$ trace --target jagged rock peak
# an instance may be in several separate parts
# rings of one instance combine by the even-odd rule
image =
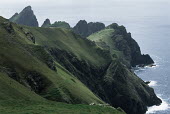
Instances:
[[[16,13],[8,20],[15,20],[15,16],[16,17],[20,14]]]
[[[20,15],[16,12],[13,16],[15,16]]]
[[[98,22],[94,22],[86,23],[88,22],[84,20],[80,20],[73,29],[75,33],[81,35],[83,37],[87,37],[92,34],[101,30],[105,28],[105,25],[102,23]]]
[[[26,13],[32,15],[34,15],[34,13],[31,6],[28,6],[26,7],[22,10],[20,14],[22,13]]]
[[[87,21],[85,20],[80,20],[77,24],[77,25],[80,24],[87,24]]]
[[[49,27],[51,24],[50,20],[47,18],[44,22],[42,26],[43,27]]]
[[[36,16],[35,16],[33,11],[31,7],[32,6],[28,6],[24,8],[19,14],[17,13],[10,18],[9,20],[12,22],[23,25],[29,26],[38,27],[38,22]]]
[[[32,10],[32,7],[30,6],[28,6],[23,9],[24,10]]]

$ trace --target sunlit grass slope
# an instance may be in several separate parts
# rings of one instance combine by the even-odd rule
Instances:
[[[48,46],[46,47],[56,48],[64,50],[75,55],[81,60],[85,60],[92,64],[92,65],[99,66],[105,65],[109,63],[108,62],[112,61],[111,60],[107,53],[103,52],[97,45],[94,45],[94,43],[89,41],[90,40],[79,38],[81,37],[75,34],[70,30],[58,28],[33,28],[29,27],[28,29],[31,31],[36,38],[36,43],[39,45]]]
[[[95,45],[90,44],[88,40],[78,39],[76,35],[69,31],[65,29],[53,29],[23,27],[9,22],[9,21],[1,17],[0,18],[0,79],[0,113],[6,114],[11,113],[23,114],[34,113],[47,114],[45,113],[58,114],[73,114],[86,113],[97,114],[101,113],[108,114],[114,113],[116,114],[123,113],[113,108],[98,106],[89,106],[90,103],[105,104],[102,100],[98,97],[73,75],[63,67],[56,61],[52,61],[53,59],[43,46],[49,46],[60,49],[64,49],[71,53],[75,54],[80,59],[84,59],[90,62],[94,65],[99,66],[108,62],[106,59],[109,56],[101,55],[102,50]],[[71,103],[69,104],[60,103],[58,102],[62,102]],[[85,104],[83,105],[72,105],[74,104]],[[48,101],[49,100],[57,101],[56,102]]]
[[[18,93],[15,91],[19,91],[18,94],[13,94],[14,99],[15,98],[23,96],[22,95],[26,97],[37,98],[33,96],[35,96],[40,97],[33,92],[30,92],[31,88],[28,82],[28,79],[30,75],[30,73],[33,74],[35,73],[41,76],[41,81],[45,84],[41,86],[44,88],[40,91],[37,91],[38,94],[47,98],[58,101],[64,101],[70,103],[84,103],[89,104],[93,102],[100,103],[104,103],[104,102],[94,95],[89,89],[70,73],[62,67],[56,62],[55,61],[57,71],[51,70],[44,62],[39,59],[46,55],[35,55],[35,54],[31,52],[34,51],[36,46],[30,41],[24,35],[20,29],[16,24],[12,24],[11,33],[7,32],[8,27],[7,23],[9,22],[1,17],[0,22],[0,46],[1,44],[0,53],[0,63],[1,79],[3,83],[6,83],[7,86],[6,86],[1,89],[1,93],[2,95],[0,99],[6,99],[8,93],[11,94],[8,92],[14,93]],[[10,80],[9,77],[18,81],[18,82],[14,81],[12,83],[9,81],[7,82],[2,80],[6,79]],[[11,90],[10,91],[6,88],[11,88]],[[45,50],[39,50],[43,52]],[[21,83],[22,85],[23,83],[24,87],[22,87]],[[27,48],[31,46],[32,48]],[[15,82],[15,87],[13,84]],[[27,92],[29,93],[31,94],[27,94]],[[19,81],[21,84],[18,83]],[[14,30],[15,32],[12,31]]]
[[[89,40],[96,42],[96,44],[102,48],[110,51],[111,55],[116,54],[118,57],[119,58],[124,55],[122,53],[122,52],[117,50],[116,46],[115,48],[115,43],[112,39],[113,35],[115,34],[115,30],[113,29],[105,29],[103,30],[102,30],[93,34],[88,37]]]

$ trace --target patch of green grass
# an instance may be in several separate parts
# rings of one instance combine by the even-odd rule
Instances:
[[[108,39],[108,38],[112,37],[113,33],[114,35],[115,30],[113,29],[105,29],[103,30],[102,30],[93,34],[88,37],[88,39],[92,40],[93,41],[101,41],[99,40],[107,41]]]
[[[64,21],[56,21],[55,23],[50,25],[49,27],[54,27],[63,28],[70,29],[71,28],[69,24],[70,23],[68,23]]]
[[[89,104],[93,102],[96,103],[105,103],[101,100],[95,95],[82,83],[64,68],[56,62],[57,68],[56,66],[57,71],[51,70],[44,62],[47,58],[48,60],[48,55],[44,55],[43,51],[33,54],[30,50],[33,50],[28,48],[31,44],[34,48],[35,44],[29,42],[21,29],[18,27],[21,27],[15,24],[12,24],[15,31],[15,33],[8,33],[5,29],[3,23],[8,21],[0,18],[2,22],[0,20],[0,46],[1,44],[0,53],[0,67],[4,67],[7,68],[6,70],[0,69],[1,75],[1,81],[4,86],[0,86],[3,87],[0,91],[1,94],[0,99],[7,99],[11,97],[24,99],[28,97],[29,98],[31,97],[36,99],[39,100],[39,97],[34,97],[34,96],[38,95],[32,92],[30,92],[30,87],[28,84],[27,79],[26,81],[27,76],[26,74],[33,71],[41,75],[46,86],[42,93],[39,93],[39,95],[44,96],[48,94],[52,97],[54,97],[53,99],[57,101],[58,100],[58,96],[54,93],[53,94],[55,88],[58,88],[58,90],[61,94],[60,99],[65,102],[74,103],[80,103]],[[63,43],[68,39],[69,41],[65,43],[69,44],[76,49],[76,48],[67,35],[64,31],[68,32],[68,35],[72,35],[72,39],[78,44],[74,45],[80,47],[79,40],[77,41],[75,37],[73,37],[73,34],[67,30],[57,29],[44,29],[34,28],[35,32],[39,33],[38,31],[45,32],[40,35],[36,36],[38,41],[37,40],[37,44],[41,44],[44,46],[48,44],[48,41],[45,43],[48,39],[48,35],[52,35],[53,36],[49,36],[49,45],[55,46],[58,47],[58,45],[53,44],[53,40],[54,42],[62,41],[61,38],[63,38]],[[15,84],[16,88],[10,87],[9,86],[11,85],[6,84],[6,86],[4,80],[8,78],[10,73],[14,72],[17,77],[12,77],[17,80]],[[80,43],[82,43],[87,48],[83,51],[90,55],[85,55],[85,58],[88,58],[95,57],[87,52],[91,49],[88,49],[85,43],[80,38]],[[11,72],[7,69],[12,69],[15,70]],[[68,45],[66,49],[70,50],[69,45]],[[56,35],[61,35],[60,37],[54,37]],[[104,63],[104,58],[100,58],[101,59]],[[77,48],[77,50],[81,52],[81,50]],[[46,36],[46,32],[50,32],[47,34]],[[19,82],[23,84],[23,85],[19,84]],[[77,53],[75,51],[75,50],[73,52]],[[79,52],[79,56],[81,55]],[[13,79],[10,78],[12,81]],[[40,37],[43,36],[45,37]],[[56,41],[55,38],[57,39]],[[96,57],[97,59],[97,54]]]
[[[100,47],[104,49],[109,50],[112,57],[112,59],[122,58],[123,60],[124,56],[123,53],[116,48],[114,40],[112,39],[113,35],[114,37],[115,31],[114,29],[108,29],[110,28],[106,29],[105,29],[93,34],[88,37],[89,40],[93,41]],[[120,36],[119,40],[122,40]]]
[[[0,73],[0,100],[11,100],[15,99],[20,100],[24,99],[33,100],[46,100],[44,99],[29,89],[25,87],[16,81],[10,78],[4,73]]]
[[[63,81],[61,81],[58,83],[59,87],[59,88],[64,90],[67,89],[72,96],[70,97],[73,97],[81,103],[81,102],[84,103],[81,101],[87,101],[85,102],[89,104],[93,102],[98,103],[104,103],[103,101],[96,97],[95,96],[88,88],[87,90],[87,87],[75,77],[73,75],[69,75],[71,74],[67,72],[62,70],[61,66],[58,64],[58,66],[59,66],[57,70],[58,70],[58,75],[60,75],[63,79]],[[67,95],[68,95],[67,91],[66,94]]]
[[[66,51],[75,55],[81,60],[85,60],[92,64],[92,65],[97,66],[103,66],[109,63],[111,59],[110,59],[109,55],[104,54],[103,52],[103,55],[101,50],[98,46],[94,45],[95,44],[91,42],[86,39],[79,38],[79,36],[75,35],[73,32],[66,29],[56,28],[33,28],[29,27],[29,28],[33,34],[36,38],[36,42],[38,45],[47,46],[49,47],[61,49]]]
[[[0,101],[0,112],[4,114],[124,114],[126,113],[122,112],[110,107],[97,106],[81,105],[74,105],[62,103],[50,102],[49,101],[43,102],[37,102],[31,101],[27,100],[29,101]]]
[[[56,28],[57,29],[47,28],[35,28],[27,27],[23,26],[24,30],[18,25],[14,24],[13,23],[11,28],[8,21],[0,17],[0,46],[1,44],[0,53],[0,113],[6,114],[10,113],[25,114],[35,113],[44,114],[48,113],[55,114],[57,113],[62,114],[90,114],[88,113],[97,114],[117,114],[122,113],[113,108],[96,106],[82,105],[72,105],[61,103],[45,101],[45,97],[55,101],[59,101],[66,102],[74,104],[88,104],[93,103],[100,104],[104,104],[106,103],[99,98],[81,82],[73,75],[58,63],[55,61],[57,71],[51,69],[47,66],[45,62],[50,58],[43,48],[38,47],[45,46],[55,48],[62,49],[77,56],[81,60],[85,60],[92,64],[96,66],[102,66],[108,63],[111,59],[103,54],[102,50],[88,40],[79,38],[72,32],[68,30]],[[29,72],[34,72],[38,74],[37,79],[39,75],[43,79],[43,83],[45,87],[42,92],[38,93],[33,92],[27,80]],[[24,32],[26,30],[32,32],[36,39],[36,44],[29,41]],[[31,52],[36,50],[41,52],[33,53]],[[31,77],[29,74],[29,78]]]

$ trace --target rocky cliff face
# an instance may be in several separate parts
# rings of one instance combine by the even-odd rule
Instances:
[[[107,27],[107,29],[114,29],[115,31],[113,35],[112,36],[112,40],[114,41],[115,45],[116,48],[120,51],[122,51],[125,56],[126,60],[129,61],[131,66],[134,67],[137,65],[146,65],[153,64],[154,62],[151,57],[147,54],[148,55],[142,55],[141,52],[140,48],[137,42],[131,37],[131,33],[127,33],[126,28],[123,26],[119,26],[118,24],[114,23]]]
[[[118,24],[114,23],[104,29],[96,33],[89,36],[88,39],[92,40],[93,41],[99,46],[102,48],[110,51],[111,56],[119,58],[129,68],[134,67],[137,65],[143,66],[155,63],[149,55],[142,55],[141,52],[140,48],[137,42],[131,37],[131,33],[127,33],[126,28],[123,26],[119,26]]]
[[[158,105],[162,102],[161,101],[155,94],[153,89],[151,88],[143,81],[139,78],[124,65],[118,59],[110,62],[111,63],[107,65],[99,68],[99,67],[94,66],[87,62],[82,60],[80,60],[74,55],[70,54],[63,50],[54,49],[54,48],[49,50],[49,51],[54,58],[70,72],[76,76],[80,80],[97,95],[103,100],[107,103],[108,103],[117,108],[117,107],[121,107],[127,114],[144,114],[147,110],[147,106]]]
[[[24,8],[19,14],[17,13],[12,16],[9,20],[12,22],[23,25],[29,26],[38,27],[38,22],[36,16],[35,16],[33,11],[31,7],[32,6],[27,6],[29,7]]]
[[[41,27],[48,27],[52,24],[51,23],[49,19],[46,19]]]
[[[92,22],[88,23],[84,20],[80,20],[73,29],[74,32],[82,36],[82,37],[86,37],[92,34],[101,30],[105,28],[105,25],[102,23],[97,22],[95,23]]]
[[[105,100],[115,107],[120,107],[125,110],[126,113],[131,114],[143,114],[146,112],[147,108],[146,106],[151,106],[155,104],[159,105],[161,102],[161,100],[155,95],[154,90],[147,85],[139,78],[132,72],[128,70],[127,69],[123,64],[118,61],[116,62],[112,62],[108,68],[106,73],[103,78],[103,87],[108,99]]]

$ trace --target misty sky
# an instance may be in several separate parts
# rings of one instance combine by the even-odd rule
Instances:
[[[10,18],[15,12],[19,12],[25,7],[29,5],[31,5],[38,20],[40,24],[41,25],[43,21],[47,18],[49,18],[52,22],[57,21],[66,21],[74,25],[78,20],[83,19],[87,20],[88,21],[100,21],[104,22],[111,21],[115,21],[123,19],[136,17],[141,16],[165,16],[166,18],[167,14],[168,16],[170,11],[166,8],[169,8],[170,4],[170,0],[0,0],[0,15],[6,18]]]

